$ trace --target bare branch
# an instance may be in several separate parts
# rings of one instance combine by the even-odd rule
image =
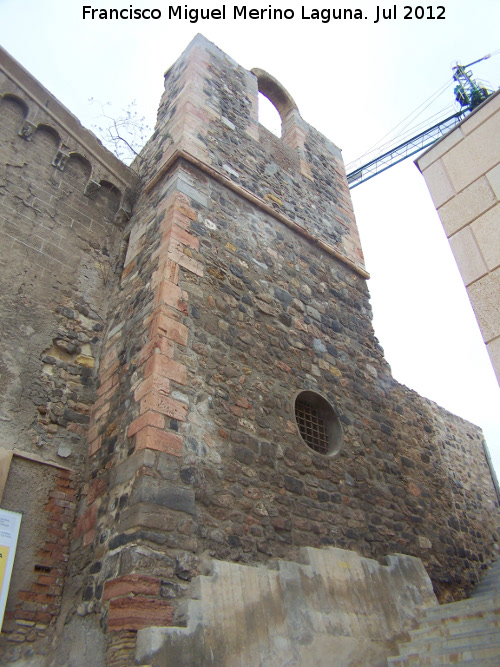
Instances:
[[[92,125],[93,130],[104,145],[120,159],[128,164],[138,157],[139,153],[151,132],[151,128],[147,125],[145,117],[140,117],[135,109],[136,101],[132,101],[118,116],[112,115],[105,108],[112,106],[108,103],[104,104],[90,97],[89,103],[100,106],[99,124]]]

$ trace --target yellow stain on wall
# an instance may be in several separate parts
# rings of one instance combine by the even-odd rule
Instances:
[[[4,578],[5,574],[9,551],[9,547],[5,546],[0,546],[0,590],[2,590],[4,582]]]

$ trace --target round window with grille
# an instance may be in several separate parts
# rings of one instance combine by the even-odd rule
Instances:
[[[317,393],[309,391],[303,391],[295,398],[295,418],[301,436],[306,445],[317,453],[325,455],[333,455],[340,451],[342,444],[342,427],[334,409],[327,400]]]

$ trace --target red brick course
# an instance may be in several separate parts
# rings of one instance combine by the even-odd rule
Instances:
[[[176,321],[174,311],[161,312],[161,305],[151,321],[150,332],[150,340],[154,339],[156,335],[164,336],[175,342],[185,346],[187,344],[188,336],[188,330],[186,326]]]
[[[138,358],[138,364],[140,365],[151,356],[159,353],[165,356],[172,358],[174,357],[174,343],[165,336],[157,335],[144,346],[141,351]]]
[[[187,246],[196,250],[198,250],[199,244],[199,239],[180,227],[176,224],[173,224],[171,231],[171,238],[172,238]]]
[[[170,394],[170,380],[162,375],[155,373],[153,373],[142,381],[136,389],[134,393],[134,397],[136,401],[140,401],[147,393],[154,390],[161,394],[168,395]]]
[[[158,286],[155,292],[154,307],[161,305],[163,303],[176,309],[183,313],[187,313],[187,307],[184,296],[181,289],[174,283],[168,280],[163,280]]]
[[[153,288],[157,286],[161,281],[165,279],[170,281],[175,284],[178,284],[179,270],[179,265],[166,257],[164,258],[160,258],[158,269],[154,272],[152,280],[152,284]]]
[[[90,530],[94,527],[97,515],[97,504],[94,503],[84,511],[82,515],[78,518],[76,522],[73,536],[75,539],[81,536]]]
[[[34,622],[46,625],[53,625],[58,617],[61,603],[62,587],[69,558],[70,530],[74,515],[75,505],[74,501],[75,491],[72,486],[71,471],[58,469],[55,480],[55,487],[49,494],[49,500],[44,508],[49,517],[48,537],[37,552],[34,568],[38,574],[37,578],[32,584],[30,590],[22,590],[18,592],[18,603],[14,612],[6,614],[6,619]],[[3,632],[7,637],[13,630],[8,629],[4,626]]]
[[[138,630],[142,628],[153,626],[168,626],[172,625],[174,611],[169,602],[140,596],[112,599],[110,602],[108,620],[108,629],[114,632],[124,630]]]
[[[90,484],[89,489],[87,496],[87,504],[91,506],[95,499],[103,495],[107,487],[107,483],[105,478],[101,477],[96,479]]]
[[[93,440],[89,445],[89,456],[93,455],[101,448],[101,444],[102,438],[103,437],[99,436]]]

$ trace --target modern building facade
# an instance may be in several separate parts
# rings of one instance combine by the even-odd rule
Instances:
[[[419,157],[416,163],[424,177],[441,220],[466,288],[486,345],[497,378],[500,383],[500,91],[490,97],[448,134]]]

